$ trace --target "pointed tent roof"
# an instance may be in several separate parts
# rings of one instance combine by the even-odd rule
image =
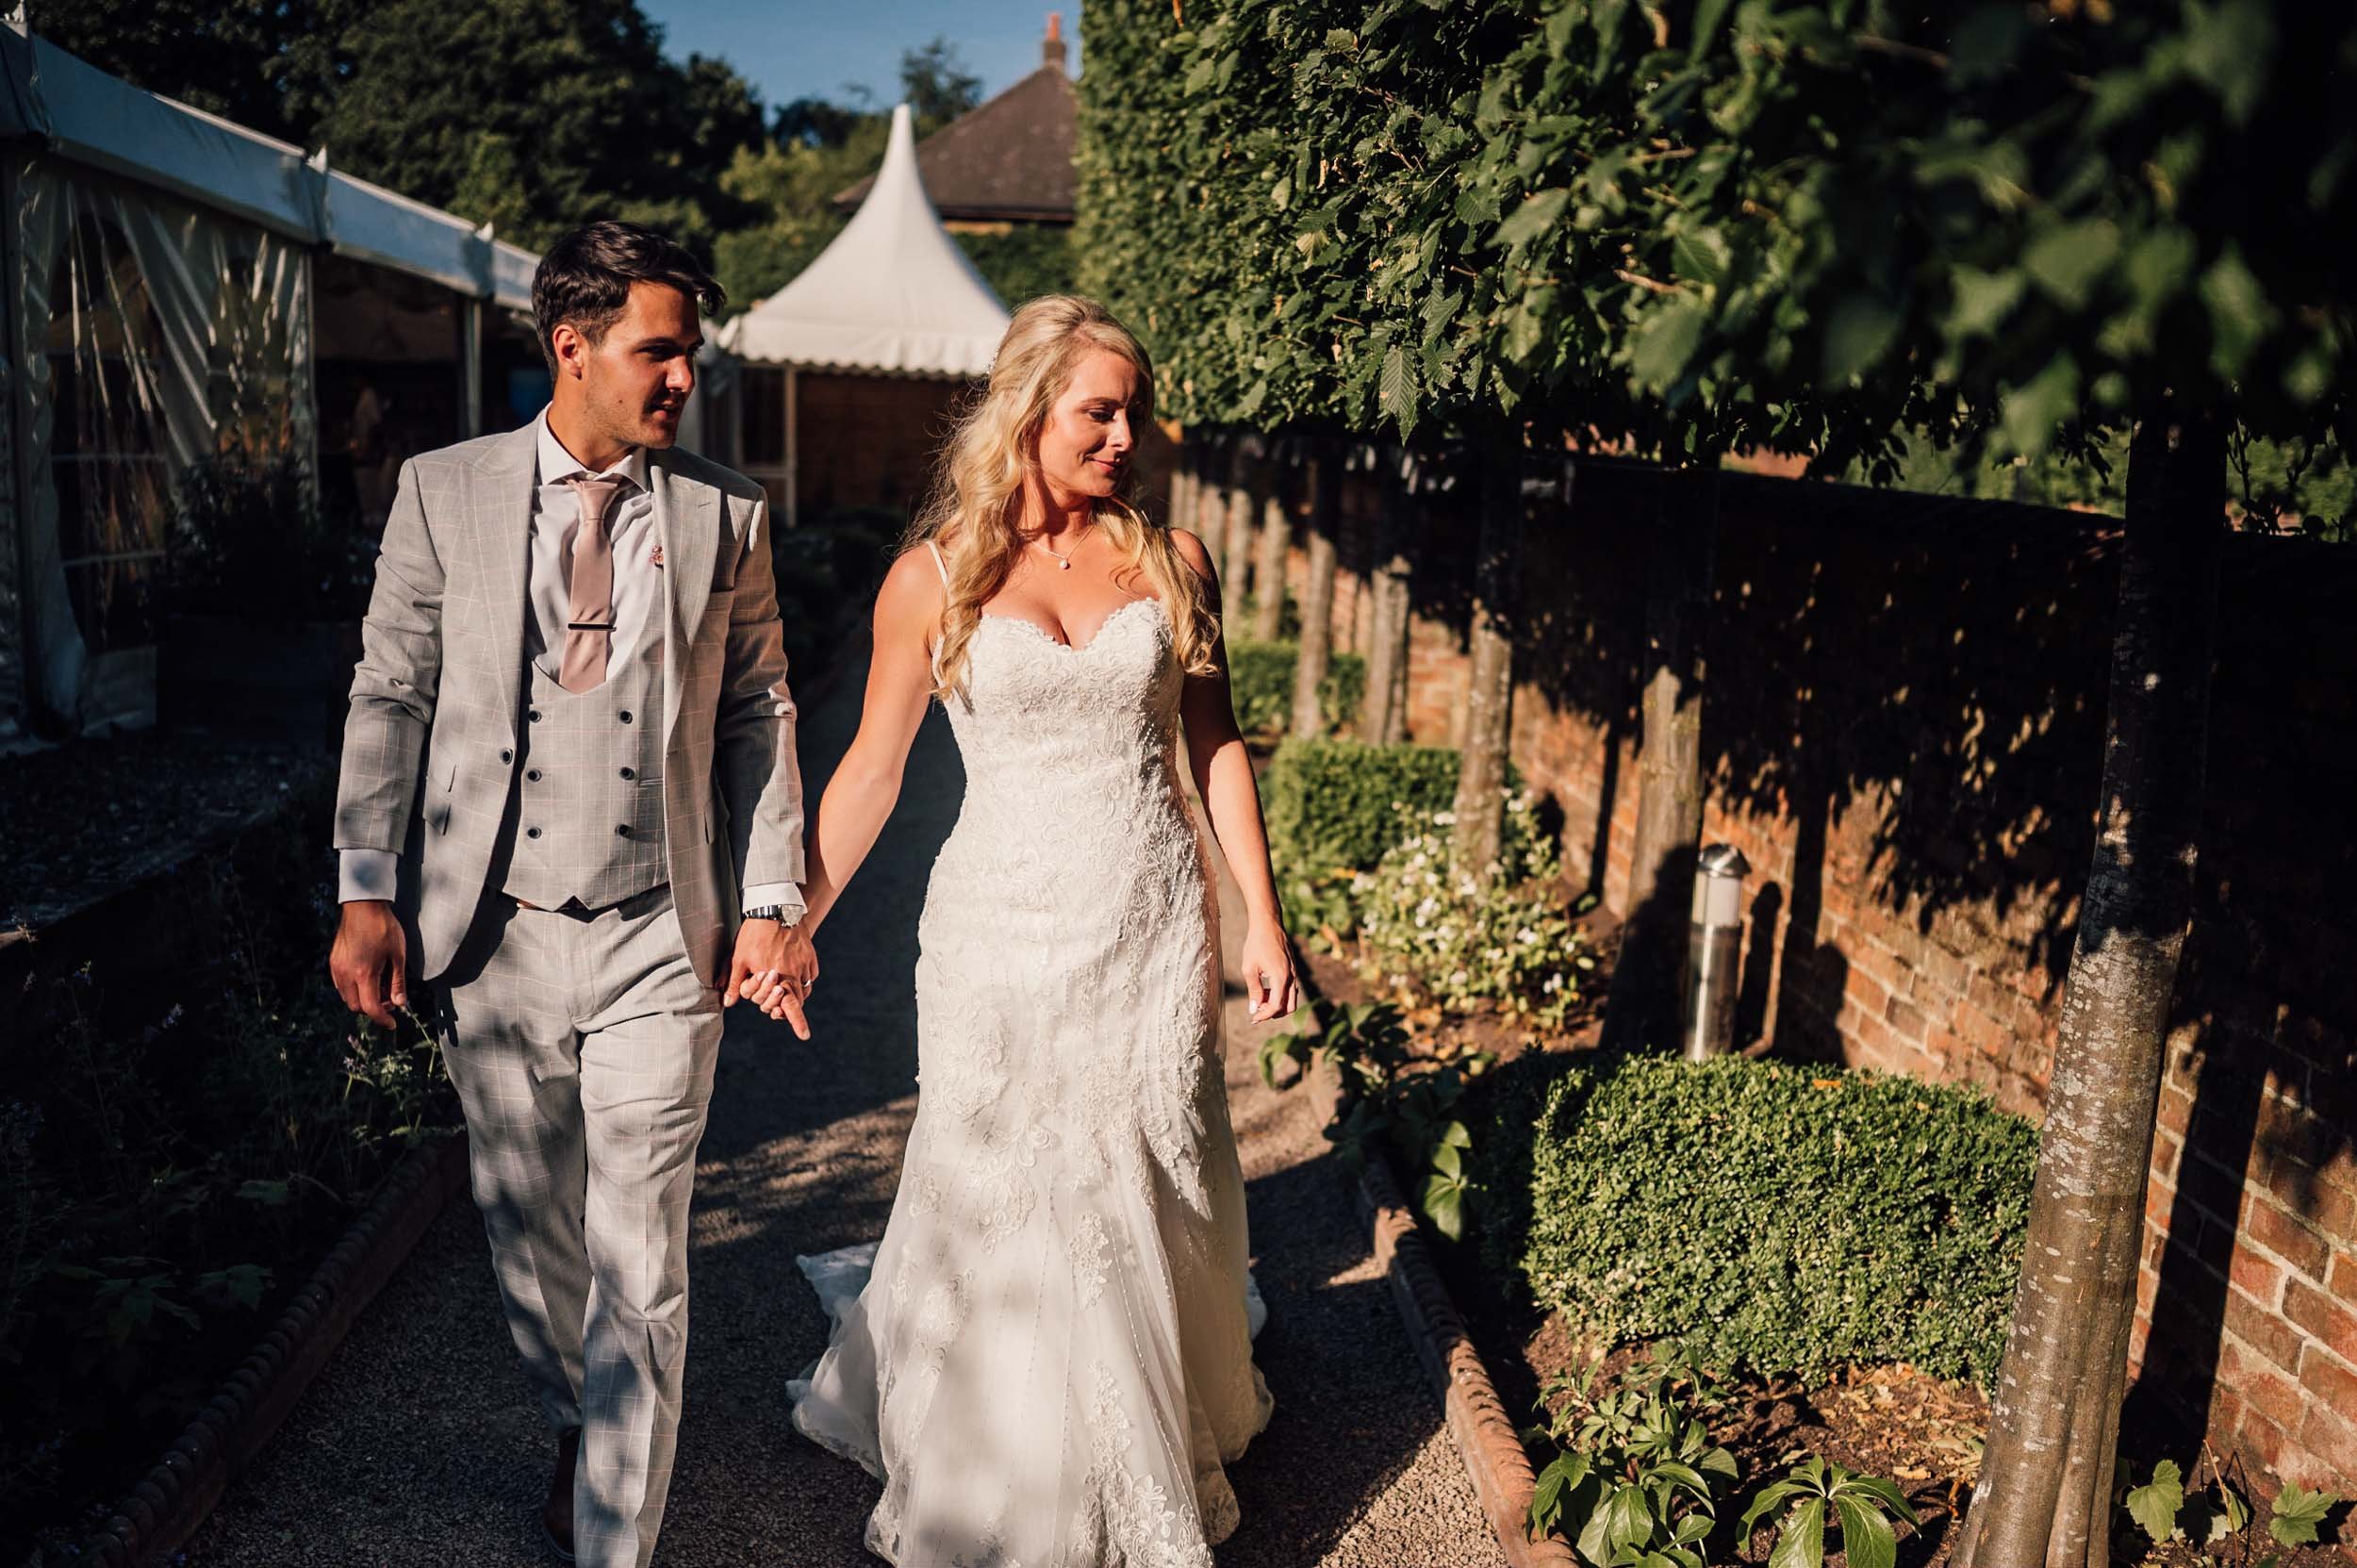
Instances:
[[[936,218],[917,169],[910,110],[896,107],[884,163],[865,204],[825,251],[779,292],[726,325],[718,340],[732,355],[750,362],[917,375],[973,377],[985,374],[1011,317],[1004,306]]]

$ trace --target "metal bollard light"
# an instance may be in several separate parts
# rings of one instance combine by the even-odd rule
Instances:
[[[1698,855],[1693,890],[1689,944],[1685,969],[1681,1028],[1682,1051],[1686,1060],[1700,1062],[1732,1050],[1740,966],[1741,897],[1744,880],[1750,868],[1743,855],[1731,845],[1706,846]]]

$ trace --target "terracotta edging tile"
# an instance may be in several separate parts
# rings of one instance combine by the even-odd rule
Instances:
[[[462,1131],[411,1149],[385,1178],[374,1197],[213,1398],[194,1418],[156,1465],[117,1506],[114,1515],[83,1548],[88,1560],[116,1568],[157,1561],[189,1541],[233,1481],[262,1449],[365,1309],[466,1182],[468,1139]]]
[[[1525,1526],[1536,1481],[1528,1458],[1462,1322],[1436,1271],[1425,1243],[1385,1162],[1380,1156],[1366,1163],[1357,1186],[1357,1203],[1411,1344],[1442,1403],[1449,1431],[1510,1568],[1578,1568],[1569,1544],[1558,1537],[1531,1540]]]

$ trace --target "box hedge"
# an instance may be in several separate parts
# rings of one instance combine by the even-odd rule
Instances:
[[[1526,1058],[1497,1077],[1490,1131],[1475,1138],[1487,1260],[1575,1329],[1607,1341],[1684,1339],[1713,1363],[1816,1376],[1845,1361],[1906,1361],[1932,1374],[1992,1383],[2005,1342],[2037,1151],[2037,1131],[1974,1091],[1880,1074],[1730,1057],[1701,1065],[1659,1057]]]
[[[1264,735],[1283,734],[1291,725],[1294,685],[1299,655],[1297,642],[1292,640],[1258,641],[1237,638],[1228,643],[1228,652],[1232,701],[1243,733]],[[1322,715],[1329,730],[1345,729],[1357,721],[1365,688],[1365,661],[1357,654],[1337,651],[1330,653],[1327,673],[1319,687]]]
[[[1445,810],[1453,803],[1461,759],[1455,749],[1414,745],[1373,746],[1347,739],[1287,740],[1277,748],[1261,781],[1271,850],[1281,881],[1322,876],[1336,869],[1371,869],[1406,833],[1397,807],[1420,813]]]

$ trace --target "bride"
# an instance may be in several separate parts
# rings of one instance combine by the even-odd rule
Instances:
[[[1242,959],[1257,1022],[1298,1004],[1251,769],[1233,715],[1219,641],[1218,584],[1200,540],[1150,522],[1130,501],[1135,434],[1152,412],[1152,368],[1132,334],[1091,301],[1048,296],[1020,308],[998,348],[985,392],[950,440],[942,485],[878,594],[871,668],[858,736],[827,787],[811,831],[809,922],[821,924],[896,803],[906,754],[931,700],[944,701],[967,774],[963,811],[933,868],[920,925],[916,982],[921,1091],[894,1210],[875,1248],[802,1262],[838,1321],[824,1357],[792,1390],[797,1428],[884,1481],[865,1543],[902,1568],[1195,1568],[1239,1521],[1224,1469],[1267,1422],[1272,1401],[1251,1357],[1243,1182],[1223,1092],[1220,939],[1211,852],[1181,793],[1178,742],[1249,915]]]

